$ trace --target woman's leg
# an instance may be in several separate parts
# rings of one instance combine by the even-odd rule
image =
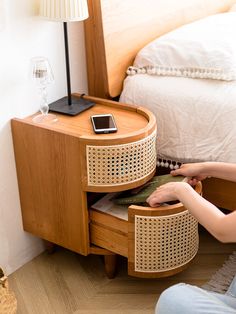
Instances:
[[[156,314],[224,314],[236,314],[236,298],[226,294],[224,295],[216,293],[212,293],[202,289],[195,286],[183,284],[177,284],[165,290],[161,295],[157,303],[155,311]]]

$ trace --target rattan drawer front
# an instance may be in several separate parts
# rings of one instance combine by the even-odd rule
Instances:
[[[174,270],[190,262],[197,253],[199,244],[198,237],[198,224],[195,218],[189,214],[187,210],[180,213],[164,216],[152,217],[135,215],[135,263],[134,267],[136,272],[143,272],[152,273]]]
[[[86,148],[87,164],[88,186],[106,186],[123,185],[137,181],[151,174],[156,169],[156,131],[147,137],[138,141],[120,145],[100,146],[95,146],[87,145]]]

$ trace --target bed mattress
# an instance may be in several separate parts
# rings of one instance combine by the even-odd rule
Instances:
[[[173,167],[177,162],[182,163],[190,162],[211,161],[236,162],[236,81],[229,82],[204,79],[194,79],[178,77],[160,77],[143,74],[130,76],[125,79],[122,93],[120,97],[120,102],[139,105],[143,106],[153,112],[156,117],[157,123],[157,150],[158,160],[163,164],[168,160],[173,162]]]

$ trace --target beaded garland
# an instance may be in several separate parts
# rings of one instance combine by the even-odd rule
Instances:
[[[157,166],[160,167],[170,168],[171,170],[175,170],[179,168],[180,168],[180,167],[182,163],[176,161],[168,160],[161,158],[160,157],[157,161]]]
[[[144,74],[162,76],[175,76],[192,78],[211,79],[229,81],[236,79],[236,77],[235,77],[231,75],[226,75],[223,70],[213,68],[191,67],[178,67],[156,66],[146,66],[141,68],[133,66],[129,66],[126,72],[130,76],[138,74]]]

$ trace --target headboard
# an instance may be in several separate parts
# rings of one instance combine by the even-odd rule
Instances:
[[[85,36],[87,64],[89,95],[107,98],[113,98],[120,94],[128,66],[132,64],[136,53],[146,44],[155,38],[176,28],[182,25],[204,17],[209,15],[227,11],[236,1],[236,0],[88,0],[89,12],[89,17],[85,22]]]

